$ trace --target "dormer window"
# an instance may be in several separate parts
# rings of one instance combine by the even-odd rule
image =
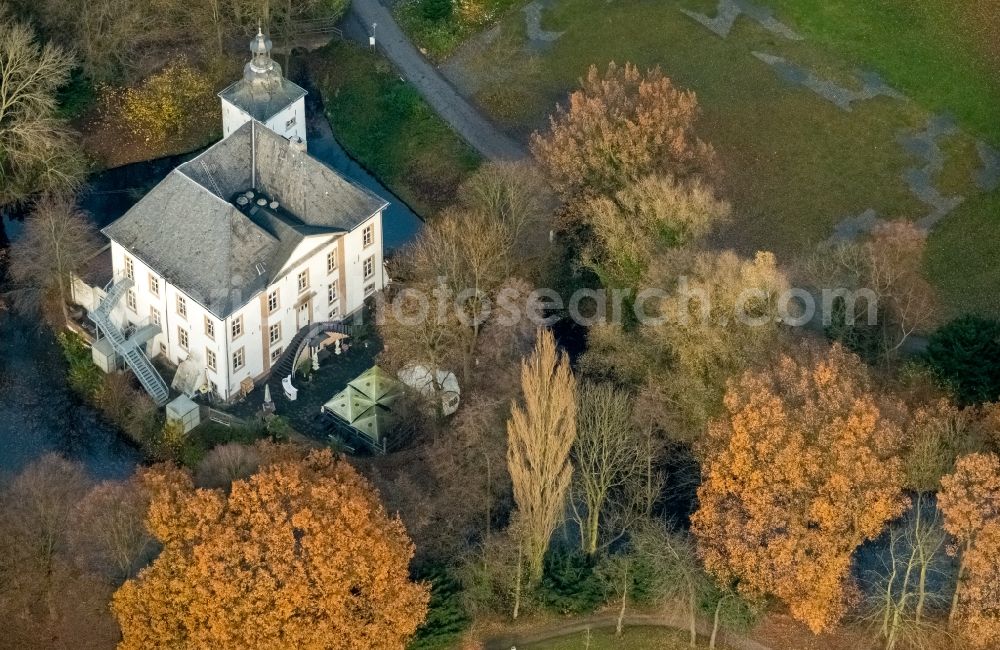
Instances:
[[[286,121],[285,127],[286,131],[289,130],[296,125],[296,118],[294,115],[293,117]]]

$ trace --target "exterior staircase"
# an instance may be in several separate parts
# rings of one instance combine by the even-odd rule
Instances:
[[[330,332],[336,332],[351,335],[351,327],[341,321],[330,321],[310,325],[300,329],[288,344],[283,354],[272,368],[269,383],[273,382],[272,391],[277,390],[277,394],[282,394],[281,380],[294,372],[295,368],[295,361],[299,356],[312,338],[321,333]]]
[[[165,382],[153,365],[142,346],[153,334],[158,333],[158,326],[148,325],[142,328],[131,337],[127,337],[111,319],[111,313],[119,301],[134,284],[130,278],[121,278],[117,282],[113,280],[106,290],[106,295],[95,310],[89,313],[89,318],[95,325],[99,333],[109,340],[115,352],[123,358],[126,364],[134,373],[143,387],[159,407],[165,405],[169,397],[169,390]],[[156,328],[157,332],[151,332],[151,327]]]

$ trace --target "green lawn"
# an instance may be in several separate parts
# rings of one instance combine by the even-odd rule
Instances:
[[[311,74],[323,96],[326,111],[338,139],[348,152],[421,216],[429,216],[452,202],[455,188],[480,162],[480,157],[434,113],[412,86],[401,80],[394,68],[379,54],[346,42],[336,40],[310,56]]]
[[[778,13],[809,39],[830,47],[844,58],[862,66],[873,67],[928,110],[953,112],[965,129],[1000,145],[1000,12],[1000,7],[992,0],[766,0]]]
[[[1000,190],[991,194],[974,197],[962,205],[935,229],[930,239],[926,259],[926,266],[929,276],[935,280],[944,304],[942,306],[946,315],[955,315],[969,311],[1000,317],[1000,248],[997,244],[1000,227]]]
[[[615,637],[613,628],[597,629],[590,632],[580,632],[556,639],[525,645],[518,645],[518,650],[581,650],[585,648],[592,650],[683,650],[689,647],[687,637],[677,631],[666,628],[648,627],[625,628],[621,637]]]
[[[865,5],[869,0],[835,1],[775,0],[780,16],[809,38],[797,43],[771,34],[746,17],[739,18],[728,38],[723,40],[679,11],[683,7],[715,15],[716,0],[643,0],[609,3],[604,0],[559,0],[543,14],[542,28],[565,33],[543,53],[526,54],[524,22],[520,12],[511,12],[501,24],[501,36],[476,48],[463,48],[449,65],[461,65],[478,83],[473,96],[492,117],[521,139],[545,125],[546,117],[592,63],[632,61],[642,66],[658,65],[680,85],[696,90],[702,107],[701,135],[716,146],[726,173],[720,189],[732,202],[737,216],[718,242],[748,253],[761,249],[774,250],[787,263],[829,236],[839,220],[874,207],[883,218],[919,219],[929,210],[913,196],[899,175],[906,168],[919,165],[895,141],[901,130],[923,129],[932,110],[951,105],[966,132],[941,143],[950,156],[939,180],[946,191],[971,197],[932,237],[930,268],[952,313],[975,309],[1000,314],[1000,307],[981,297],[994,287],[985,273],[959,283],[957,261],[978,260],[986,268],[995,248],[981,230],[995,221],[996,202],[979,199],[970,174],[978,165],[970,132],[1000,133],[1000,102],[994,100],[1000,81],[963,67],[977,48],[951,40],[940,46],[949,53],[932,66],[906,65],[905,51],[932,58],[935,35],[944,28],[924,32],[930,42],[906,49],[921,38],[916,18],[891,46],[881,42],[892,30],[870,28],[871,51],[841,47],[851,36],[846,29],[850,16],[817,6]],[[882,97],[857,103],[848,114],[803,87],[789,85],[751,54],[754,50],[778,55],[846,85],[852,85],[858,67],[874,68],[917,101],[905,102]],[[863,11],[861,20],[889,20],[890,12]],[[884,0],[878,5],[923,6],[926,2]],[[800,24],[790,7],[815,19]],[[924,95],[939,98],[925,104]],[[830,31],[824,40],[813,35]],[[948,85],[949,93],[936,92]]]

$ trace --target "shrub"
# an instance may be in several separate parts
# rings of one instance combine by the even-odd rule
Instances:
[[[93,363],[91,349],[79,335],[71,332],[59,334],[58,341],[62,349],[63,355],[69,366],[67,376],[70,387],[82,397],[88,400],[94,400],[102,386],[103,372]]]
[[[174,62],[148,78],[137,87],[103,90],[105,104],[114,115],[116,111],[132,133],[146,142],[162,143],[170,136],[183,133],[205,115],[215,110],[215,100],[211,81],[207,75],[183,62]]]
[[[847,313],[845,300],[841,296],[833,300],[830,324],[826,326],[825,331],[828,338],[841,343],[850,350],[871,363],[877,362],[882,348],[882,340],[878,326],[874,324],[869,324],[860,319],[849,322]]]
[[[542,580],[538,588],[538,600],[546,607],[563,614],[577,614],[593,611],[604,599],[604,591],[602,583],[595,573],[592,560],[577,550],[554,548],[545,557]]]
[[[217,446],[209,451],[198,465],[196,475],[196,484],[201,487],[214,488],[228,488],[233,481],[249,477],[257,470],[260,464],[260,457],[256,448],[233,442]]]
[[[179,454],[184,447],[188,437],[181,422],[177,421],[167,421],[162,428],[161,437],[162,445],[168,453],[175,456]]]
[[[427,20],[436,21],[443,21],[448,19],[452,16],[453,10],[452,0],[421,0],[421,10],[422,14]]]
[[[133,409],[133,399],[136,395],[137,391],[133,388],[130,377],[124,373],[115,372],[104,375],[96,395],[95,404],[110,421],[123,430],[127,428]]]
[[[287,442],[293,430],[287,419],[281,416],[273,415],[265,419],[264,430],[273,442]]]
[[[939,329],[931,336],[925,355],[926,361],[940,380],[948,385],[963,405],[977,404],[996,400],[1000,395],[1000,321],[968,315],[954,320]]]

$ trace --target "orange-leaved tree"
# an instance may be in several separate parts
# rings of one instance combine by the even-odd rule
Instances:
[[[959,592],[957,615],[958,627],[957,632],[971,647],[983,649],[1000,647],[1000,562],[1000,521],[990,521],[979,531],[975,544],[961,557],[964,571],[962,588]]]
[[[943,527],[958,542],[954,552],[959,555],[959,568],[949,621],[950,625],[969,613],[968,608],[962,608],[970,553],[977,547],[981,533],[990,525],[1000,523],[1000,457],[992,453],[972,453],[960,457],[955,463],[954,471],[940,480],[941,489],[938,495],[938,505],[944,517]]]
[[[701,449],[703,482],[698,491],[699,509],[693,517],[693,527],[706,568],[721,583],[755,599],[770,594],[785,602],[793,615],[818,633],[834,626],[842,617],[856,592],[850,573],[852,554],[863,541],[878,537],[887,522],[902,513],[907,503],[902,490],[904,475],[901,462],[895,456],[901,437],[900,428],[885,416],[860,359],[838,346],[826,349],[806,346],[797,357],[784,356],[764,369],[748,371],[730,383],[725,396],[725,415],[710,424],[707,438]]]
[[[234,481],[229,492],[194,488],[189,475],[178,470],[152,470],[143,478],[152,495],[147,526],[164,547],[154,562],[117,591],[111,605],[123,632],[120,648],[177,647],[251,648],[403,648],[425,616],[429,596],[427,586],[410,582],[407,569],[414,550],[400,521],[386,515],[372,487],[352,468],[327,450],[311,452],[304,460],[276,462],[246,479]]]
[[[700,111],[694,92],[678,89],[657,67],[644,73],[628,62],[622,68],[611,62],[603,75],[593,64],[578,89],[570,95],[568,107],[558,106],[546,133],[534,133],[531,142],[532,153],[546,172],[555,189],[564,200],[571,200],[583,194],[611,196],[629,184],[651,174],[670,174],[679,179],[712,170],[715,158],[712,147],[695,136],[694,125]]]

